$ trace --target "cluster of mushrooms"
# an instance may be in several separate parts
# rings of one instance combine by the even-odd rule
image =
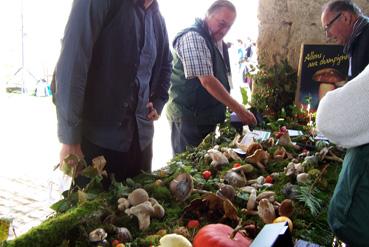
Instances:
[[[165,210],[158,202],[155,198],[149,196],[147,192],[143,188],[138,188],[131,192],[128,196],[128,198],[123,197],[118,199],[118,210],[125,212],[129,216],[136,216],[138,220],[140,230],[144,230],[148,228],[150,224],[151,217],[163,218],[165,214]]]
[[[229,164],[229,160],[244,160],[245,164],[229,169],[220,180],[224,183],[218,184],[219,188],[215,195],[228,199],[233,202],[236,194],[236,190],[249,193],[249,196],[246,207],[243,212],[252,215],[258,215],[264,223],[279,222],[279,217],[287,221],[292,229],[292,223],[290,219],[294,209],[293,198],[283,200],[282,202],[278,202],[275,198],[275,192],[267,190],[274,185],[271,181],[267,181],[265,177],[261,176],[254,178],[256,168],[264,173],[267,165],[270,160],[287,159],[291,160],[284,169],[283,173],[299,184],[303,184],[309,181],[312,175],[316,176],[320,172],[317,168],[318,162],[324,159],[339,159],[325,146],[320,149],[316,154],[310,156],[308,152],[304,152],[297,158],[293,158],[292,154],[288,153],[285,147],[293,148],[299,150],[300,148],[291,141],[287,131],[282,131],[277,140],[277,147],[273,138],[260,143],[255,141],[248,144],[243,144],[238,142],[240,137],[236,136],[231,146],[234,146],[243,151],[244,158],[241,158],[239,153],[232,148],[215,146],[207,151],[204,159],[208,159],[211,167],[217,170],[222,170],[225,165]],[[183,173],[177,176],[170,184],[170,189],[177,200],[182,201],[186,200],[193,191],[204,192],[204,191],[194,189],[192,177],[189,174]],[[277,180],[281,173],[276,172],[269,175],[273,182]],[[272,146],[276,147],[274,152],[270,154],[267,150]],[[260,189],[264,192],[258,193]]]
[[[159,204],[157,200],[149,196],[147,192],[143,188],[138,188],[133,191],[129,194],[127,198],[122,197],[118,199],[117,204],[118,210],[123,212],[130,216],[136,216],[138,220],[140,230],[144,230],[148,228],[150,224],[150,217],[162,218],[165,214],[165,209]],[[104,244],[108,235],[106,231],[102,228],[98,228],[89,233],[89,241],[95,243]],[[116,238],[119,242],[124,243],[132,241],[132,236],[130,232],[127,228],[123,227],[114,227],[115,235]]]

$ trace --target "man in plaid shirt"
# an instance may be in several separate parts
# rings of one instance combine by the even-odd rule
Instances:
[[[229,56],[226,44],[223,42],[223,38],[229,30],[233,23],[236,17],[236,10],[233,4],[227,0],[217,0],[212,4],[208,10],[204,20],[197,19],[194,25],[184,30],[177,35],[173,42],[174,52],[173,67],[171,79],[171,86],[169,92],[169,99],[167,107],[167,116],[171,126],[171,137],[173,153],[179,153],[185,150],[187,146],[197,146],[207,134],[215,130],[216,125],[224,121],[225,117],[226,107],[229,107],[231,111],[235,112],[241,121],[245,124],[256,125],[256,119],[252,113],[230,96],[230,88],[229,84],[230,70]]]

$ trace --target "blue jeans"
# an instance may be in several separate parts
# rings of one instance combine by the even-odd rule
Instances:
[[[186,150],[186,146],[193,147],[198,146],[207,135],[215,130],[217,124],[209,125],[199,125],[195,123],[181,121],[183,122],[170,122],[171,130],[171,139],[173,155],[180,153]]]

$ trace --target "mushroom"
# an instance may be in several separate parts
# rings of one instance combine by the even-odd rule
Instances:
[[[325,68],[319,70],[315,72],[312,78],[315,81],[319,83],[319,99],[321,99],[327,92],[332,90],[339,86],[343,85],[346,79],[346,78],[342,73],[337,70],[333,68]]]
[[[273,197],[275,196],[275,192],[273,191],[265,191],[261,193],[257,196],[256,200],[259,201],[263,200],[261,199],[272,197],[273,195]]]
[[[294,210],[294,206],[293,201],[289,199],[286,199],[281,202],[281,203],[278,210],[280,216],[285,216],[289,218],[290,218]]]
[[[143,189],[142,188],[138,188],[131,192],[128,196],[128,200],[130,204],[130,205],[135,206],[142,203],[146,201],[148,201],[149,197],[148,193]]]
[[[253,189],[250,194],[247,204],[247,212],[250,212],[254,210],[256,206],[256,198],[257,193],[256,189]]]
[[[130,204],[128,200],[129,199],[123,198],[119,198],[117,202],[118,204],[118,210],[123,211],[125,211],[125,209],[129,208]]]
[[[193,189],[193,180],[191,176],[189,174],[185,173],[180,173],[176,178],[171,181],[169,186],[171,191],[175,198],[179,201],[184,201],[190,196]]]
[[[219,169],[224,165],[229,164],[229,162],[225,155],[218,150],[213,148],[213,149],[208,150],[207,152],[210,156],[212,160],[211,165],[212,166],[217,169]]]
[[[231,148],[228,148],[225,147],[221,148],[221,150],[222,151],[224,156],[228,159],[237,160],[241,160],[241,159],[237,153]]]
[[[139,229],[142,230],[143,230],[149,227],[150,223],[150,216],[154,213],[154,209],[149,201],[146,201],[142,203],[125,210],[125,212],[128,216],[135,215],[138,219],[139,225]]]
[[[243,173],[240,174],[232,170],[231,170],[227,172],[224,177],[224,181],[231,185],[235,187],[242,187],[246,185],[247,180]]]
[[[160,243],[159,247],[192,247],[192,245],[190,241],[186,238],[184,236],[177,234],[173,233],[171,234],[167,234],[160,238],[159,243],[160,241]]]
[[[165,211],[163,207],[161,206],[155,198],[150,198],[149,200],[151,204],[154,209],[154,211],[153,216],[159,218],[160,218],[164,217],[165,213]]]
[[[129,230],[127,228],[123,227],[117,227],[116,230],[116,239],[123,243],[129,242],[133,239],[131,234]]]
[[[99,156],[92,159],[92,164],[93,168],[95,168],[100,176],[102,175],[106,177],[108,176],[107,172],[104,169],[106,165],[107,162],[104,156]]]
[[[269,154],[268,152],[261,149],[257,149],[251,156],[246,157],[246,162],[248,162],[252,164],[257,165],[260,169],[264,171],[265,170],[265,166],[267,163],[269,159]]]
[[[264,198],[260,200],[258,207],[258,214],[259,216],[263,221],[266,224],[272,223],[275,218],[276,218],[275,211],[274,207],[273,207],[272,203],[270,203],[268,199]]]
[[[216,196],[217,195],[221,197],[224,197],[228,199],[233,202],[235,197],[236,192],[235,191],[234,187],[230,185],[222,184],[224,185],[220,185],[220,189],[216,192]]]
[[[254,154],[256,150],[261,149],[263,149],[261,144],[256,142],[253,142],[249,144],[246,150],[246,155],[249,155],[247,156]]]
[[[102,241],[107,237],[107,234],[103,228],[98,228],[89,233],[89,241],[93,242],[97,242]]]
[[[256,184],[260,185],[264,184],[265,180],[266,179],[262,176],[257,177],[259,178],[253,179],[248,181],[247,184],[250,185]]]
[[[310,177],[308,173],[301,173],[297,175],[296,180],[298,184],[304,184],[308,182],[309,181],[309,177]]]

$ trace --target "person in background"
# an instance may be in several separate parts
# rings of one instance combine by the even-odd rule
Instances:
[[[171,69],[171,56],[165,23],[159,9],[157,0],[108,0],[100,1],[75,0],[65,30],[61,53],[55,71],[55,100],[58,123],[58,136],[62,146],[60,154],[60,161],[71,153],[85,159],[87,164],[91,164],[91,160],[97,156],[103,155],[107,162],[106,172],[114,174],[117,181],[140,174],[141,170],[150,172],[151,168],[153,135],[154,131],[153,121],[158,119],[164,105],[168,98],[168,92]],[[83,177],[79,177],[76,182],[82,186],[88,182]],[[103,186],[108,186],[110,182],[106,180]]]
[[[236,10],[234,6],[230,1],[224,0],[217,0],[209,8],[204,19],[196,19],[195,24],[179,33],[176,36],[173,43],[174,53],[173,66],[171,80],[171,85],[169,91],[169,100],[166,108],[167,117],[171,126],[171,135],[172,149],[174,154],[180,153],[186,149],[186,146],[197,146],[207,134],[215,130],[217,124],[223,122],[225,118],[226,106],[236,113],[240,120],[246,124],[256,124],[256,120],[253,114],[249,111],[241,104],[231,97],[229,93],[230,89],[229,83],[230,67],[228,51],[223,38],[229,30],[234,22],[236,17]]]
[[[340,174],[332,197],[328,209],[328,222],[335,235],[349,246],[367,246],[369,242],[369,210],[369,130],[368,126],[369,118],[369,108],[367,107],[369,96],[369,65],[361,73],[342,87],[329,92],[321,99],[317,112],[317,129],[332,142],[347,149]]]
[[[334,0],[336,1],[331,1],[324,5],[322,9],[321,22],[327,37],[335,40],[337,44],[344,45],[344,52],[349,55],[349,69],[348,73],[349,79],[351,79],[359,74],[369,63],[369,19],[363,15],[361,10],[354,2],[347,0]]]

